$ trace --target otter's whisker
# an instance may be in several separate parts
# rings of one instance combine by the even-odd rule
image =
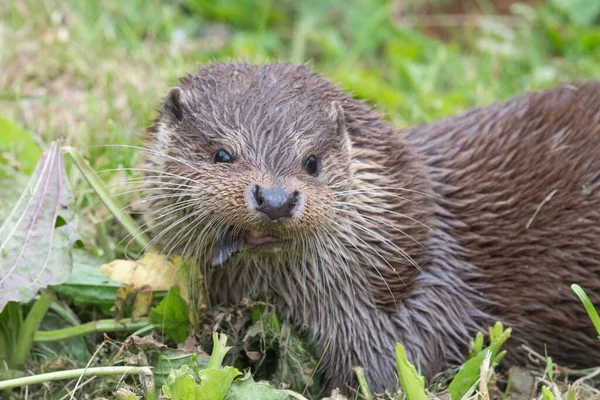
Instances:
[[[176,205],[180,205],[184,203],[183,199],[188,198],[190,194],[184,193],[186,194],[166,194],[151,196],[131,202],[127,205],[121,208],[120,211],[125,211],[137,205],[159,200],[174,199]],[[193,199],[189,199],[185,200],[186,204],[192,205],[197,201]],[[156,211],[152,212],[156,214]]]
[[[173,203],[170,203],[162,207],[160,207],[146,214],[147,217],[151,217],[156,216],[156,218],[151,219],[144,223],[140,225],[140,228],[147,226],[151,223],[154,223],[156,220],[161,219],[192,207],[196,202],[194,199],[182,200],[184,201],[179,200]]]
[[[378,225],[379,226],[383,225],[389,227],[407,237],[420,246],[420,247],[425,248],[423,244],[412,236],[400,229],[396,226],[387,222],[370,215],[361,213],[358,213],[358,211],[352,211],[344,209],[338,208],[334,208],[334,210],[340,212],[359,217],[360,218],[366,219]]]
[[[152,184],[158,184],[165,187],[184,187],[195,188],[198,186],[187,185],[182,182],[173,182],[166,179],[172,178],[167,175],[162,174],[160,175],[147,175],[131,177],[130,179],[105,184],[104,186],[108,188],[117,186],[136,185],[140,185],[140,186]],[[147,186],[148,189],[160,190],[162,187],[157,187]],[[188,178],[179,177],[178,180],[181,181],[188,181]]]
[[[169,212],[176,212],[184,209],[188,207],[192,204],[191,200],[189,206],[183,202],[175,203],[164,206],[157,209],[152,212],[147,214],[147,216],[150,216],[158,214],[162,214],[156,218],[149,220],[138,227],[141,231],[141,233],[146,233],[155,227],[160,225],[164,223],[157,224],[151,227],[150,224],[155,222],[156,220],[161,219],[167,216]],[[132,238],[131,234],[127,234],[124,238],[117,243],[116,247],[117,247],[127,240]],[[131,242],[129,242],[125,249],[126,253]],[[124,210],[128,207],[127,206],[121,209]]]
[[[146,252],[150,248],[157,244],[157,243],[162,237],[164,235],[172,229],[183,222],[198,215],[201,215],[205,212],[202,210],[196,210],[184,216],[173,222],[166,228],[159,232],[147,245],[142,248],[142,252]]]
[[[131,193],[142,192],[171,191],[182,191],[186,190],[190,192],[198,188],[190,185],[179,184],[173,183],[167,183],[160,181],[145,181],[142,183],[134,183],[139,186],[132,189],[128,189],[127,191],[114,193],[112,196],[119,196]],[[112,187],[122,187],[126,185],[121,184],[119,185],[106,185],[107,188]],[[153,184],[157,186],[151,187],[147,187],[148,184]]]
[[[172,236],[167,243],[164,244],[164,248],[168,257],[170,257],[175,250],[179,245],[179,243],[183,240],[188,236],[192,237],[195,230],[205,219],[201,217],[197,217],[190,225],[182,225]],[[185,255],[185,251],[181,251],[181,255]],[[176,239],[178,240],[174,243],[172,242]]]
[[[152,190],[148,190],[144,188],[139,188],[137,189],[124,191],[111,194],[110,198],[115,198],[126,195],[130,194],[139,193],[150,193],[152,192],[162,194],[167,194],[167,192],[163,189],[160,190],[156,189]],[[194,193],[188,190],[190,189],[180,189],[172,188],[168,194],[173,195],[174,197],[181,196],[189,196]],[[145,200],[148,201],[154,199],[149,196],[145,196],[138,199],[141,201]]]
[[[328,253],[333,255],[338,258],[338,263],[331,263],[336,266],[341,265],[342,267],[341,269],[346,280],[346,284],[350,287],[351,293],[356,294],[356,289],[354,285],[354,280],[352,279],[350,267],[347,259],[342,255],[344,254],[343,247],[338,238],[326,229],[324,234],[329,237],[330,241],[329,244],[333,245],[334,249]],[[361,275],[365,276],[362,271],[360,271]],[[371,292],[370,288],[367,289]],[[341,281],[340,284],[344,284]]]
[[[166,158],[179,163],[183,164],[187,166],[194,171],[199,172],[193,165],[189,164],[189,160],[182,159],[180,158],[174,157],[168,154],[156,151],[156,150],[145,147],[131,145],[113,144],[106,145],[96,145],[99,147],[118,147],[129,148],[144,152],[146,152]]]
[[[395,296],[393,292],[389,286],[387,282],[379,270],[379,269],[372,261],[369,257],[364,257],[367,262],[372,266],[374,271],[378,274],[381,280],[387,288],[393,300],[394,304],[397,304]],[[358,235],[352,236],[372,251],[393,271],[396,271],[387,260],[386,258],[382,256],[379,252],[365,241]],[[351,234],[351,233],[347,228],[340,224],[336,222],[332,221],[333,224],[337,226],[341,229]],[[358,252],[362,254],[362,252],[354,242],[355,241],[349,241],[352,245]]]
[[[406,251],[401,248],[388,239],[387,239],[382,235],[354,221],[350,220],[349,223],[356,228],[368,234],[375,239],[384,243],[388,245],[391,249],[399,254],[416,268],[422,272],[422,270],[418,264],[410,256]]]
[[[194,183],[201,184],[201,181],[192,180],[190,177],[177,174],[170,172],[158,170],[148,168],[132,167],[127,168],[118,168],[106,169],[93,172],[97,174],[107,172],[131,171],[136,172],[148,172],[155,173],[161,177],[171,177],[176,179],[180,179],[184,181],[190,181]]]
[[[334,204],[339,205],[343,205],[351,207],[354,207],[358,209],[362,209],[366,211],[387,213],[395,215],[402,218],[405,218],[420,225],[434,233],[437,232],[432,228],[426,224],[408,215],[391,210],[382,207],[378,207],[370,205],[366,205],[348,202],[334,202]]]
[[[393,191],[400,191],[422,195],[422,196],[434,199],[439,199],[439,197],[434,194],[424,192],[412,189],[402,187],[386,186],[371,186],[371,187],[360,189],[351,189],[343,191],[336,191],[334,195],[336,197],[343,196],[349,194],[363,193],[374,194],[379,194],[383,197],[390,195],[394,195]],[[405,198],[401,199],[409,200]]]

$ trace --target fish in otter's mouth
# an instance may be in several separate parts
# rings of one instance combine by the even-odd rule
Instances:
[[[289,239],[284,239],[264,233],[256,231],[252,231],[245,234],[236,235],[228,234],[220,235],[215,246],[211,261],[211,267],[223,267],[230,261],[232,257],[242,252],[253,249],[267,250],[277,248],[279,245],[289,241]]]

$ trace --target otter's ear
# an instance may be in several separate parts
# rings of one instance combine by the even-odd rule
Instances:
[[[336,130],[337,135],[341,140],[344,145],[348,151],[351,149],[351,144],[349,136],[347,131],[346,126],[344,111],[341,105],[338,101],[332,101],[329,108],[329,116],[330,120],[335,124]]]
[[[339,102],[337,101],[332,101],[329,108],[329,117],[336,127],[337,135],[343,135],[346,129],[345,125],[345,121],[344,112]]]
[[[180,87],[173,87],[167,94],[164,99],[163,112],[164,112],[178,122],[182,120],[185,107],[185,95],[183,91]]]

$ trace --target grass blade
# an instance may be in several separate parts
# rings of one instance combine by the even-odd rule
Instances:
[[[419,376],[414,366],[408,361],[405,349],[400,343],[396,343],[396,359],[398,371],[398,374],[401,386],[408,400],[427,400],[427,396],[424,390],[424,381],[423,377]]]
[[[85,178],[95,191],[102,201],[120,223],[128,232],[143,248],[150,249],[150,240],[144,233],[140,231],[134,220],[127,214],[121,208],[113,199],[104,186],[102,182],[90,165],[89,162],[82,157],[78,150],[72,147],[65,147],[65,151],[70,155]]]
[[[575,292],[582,302],[596,330],[600,338],[600,317],[597,312],[594,306],[585,292],[579,285],[575,284],[571,285],[571,287],[574,292]]]

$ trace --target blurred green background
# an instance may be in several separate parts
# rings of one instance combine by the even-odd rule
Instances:
[[[108,144],[139,145],[156,112],[161,96],[180,76],[211,60],[284,61],[305,62],[383,111],[397,126],[409,126],[458,113],[474,106],[487,105],[533,89],[551,87],[563,82],[600,77],[600,0],[530,0],[522,2],[507,0],[311,0],[307,1],[197,0],[111,0],[101,1],[55,0],[6,0],[0,3],[0,112],[48,143],[59,136],[82,151],[96,170],[107,170],[100,175],[115,195],[124,191],[133,172],[121,169],[137,165],[139,153],[131,148],[102,147]],[[81,214],[86,221],[82,232],[86,241],[100,253],[114,246],[123,235],[79,175],[71,171]],[[19,171],[19,160],[0,147],[0,163]],[[137,192],[117,196],[123,204],[135,199]]]

